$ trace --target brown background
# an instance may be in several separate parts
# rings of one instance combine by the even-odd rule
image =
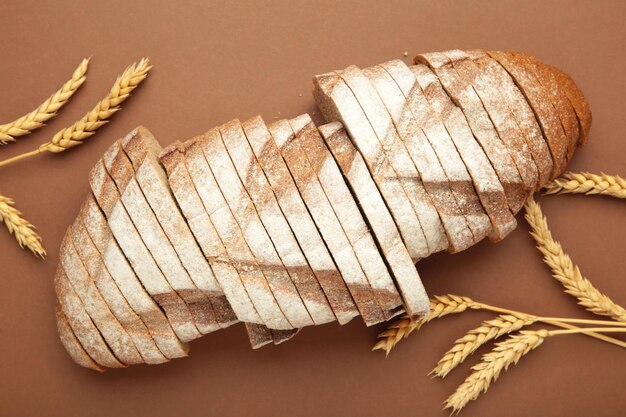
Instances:
[[[87,171],[113,141],[139,124],[144,124],[165,144],[197,134],[234,117],[245,118],[259,113],[267,120],[316,111],[310,92],[312,75],[352,64],[365,66],[419,52],[454,48],[521,49],[569,72],[587,96],[595,117],[589,145],[576,156],[570,169],[626,174],[626,122],[624,100],[626,93],[626,5],[621,1],[373,2],[242,2],[236,5],[201,2],[54,1],[5,1],[0,2],[0,120],[5,123],[31,110],[63,83],[83,57],[94,55],[87,82],[50,126],[1,149],[2,159],[36,147],[81,116],[105,95],[117,74],[143,55],[154,61],[154,70],[114,120],[83,146],[59,156],[45,155],[0,170],[0,193],[14,198],[26,217],[38,227],[50,256],[44,263],[19,248],[8,234],[0,231],[0,416],[71,416],[182,415],[189,416],[371,416],[446,415],[440,404],[467,375],[469,365],[458,369],[445,380],[432,380],[426,375],[454,339],[491,315],[475,311],[431,323],[398,347],[388,359],[369,350],[380,328],[367,328],[357,320],[344,327],[332,325],[306,329],[289,343],[252,352],[241,324],[194,342],[190,358],[155,367],[142,366],[100,374],[74,366],[59,343],[54,322],[52,281],[61,235],[74,217],[87,189]],[[621,349],[581,336],[565,336],[551,339],[508,372],[486,394],[463,411],[464,416],[619,416],[626,405],[626,357]],[[430,294],[462,293],[486,302],[540,314],[594,318],[561,291],[535,249],[522,216],[517,231],[498,245],[484,242],[460,255],[437,255],[418,264]],[[562,196],[540,198],[554,233],[589,278],[616,301],[626,304],[624,202],[602,197]]]

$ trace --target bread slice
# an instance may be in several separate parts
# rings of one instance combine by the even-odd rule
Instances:
[[[262,324],[248,323],[246,321],[245,325],[248,336],[252,349],[258,349],[273,342],[273,339],[271,330]]]
[[[250,299],[237,271],[232,261],[228,256],[223,243],[218,235],[197,191],[185,161],[189,164],[190,170],[194,170],[196,165],[204,166],[206,163],[200,149],[191,153],[185,158],[186,148],[179,141],[161,151],[160,161],[166,169],[170,188],[194,236],[210,265],[216,278],[237,318],[241,321],[258,322],[262,321]]]
[[[536,58],[524,52],[513,52],[513,55],[525,63],[528,69],[533,72],[545,91],[547,96],[552,103],[557,113],[565,134],[568,139],[568,151],[567,160],[570,161],[577,147],[580,135],[583,132],[579,130],[579,124],[574,110],[571,104],[567,98],[566,93],[554,74],[541,62]]]
[[[79,341],[81,345],[91,358],[100,366],[107,368],[122,368],[126,366],[117,359],[114,355],[87,313],[83,304],[70,283],[62,265],[59,265],[55,277],[54,283],[58,301],[62,311],[68,322],[74,334]]]
[[[362,154],[372,176],[387,204],[410,254],[414,261],[427,257],[437,248],[447,248],[447,241],[443,227],[432,232],[431,239],[435,237],[440,240],[434,248],[429,248],[423,228],[402,184],[397,179],[397,175],[393,170],[377,136],[355,97],[344,81],[335,73],[328,73],[314,77],[314,89],[313,93],[318,106],[327,121],[341,121],[345,126],[356,146]]]
[[[300,332],[300,328],[295,329],[285,330],[278,330],[270,329],[271,331],[273,341],[274,345],[277,345],[285,342],[291,339]]]
[[[536,190],[538,182],[538,170],[527,145],[506,105],[506,99],[502,94],[502,87],[500,86],[477,66],[473,62],[464,51],[452,50],[443,53],[449,61],[449,63],[460,77],[460,89],[464,85],[473,89],[480,101],[475,103],[481,105],[495,129],[498,135],[507,148],[517,168],[523,182],[529,189]]]
[[[65,316],[62,311],[60,304],[57,302],[55,309],[57,328],[61,342],[67,352],[74,361],[81,366],[101,372],[106,371],[106,368],[100,366],[93,360],[81,345],[79,340],[76,337]]]
[[[275,142],[265,124],[259,116],[243,123],[243,127],[253,151],[267,178],[282,210],[312,270],[332,309],[332,313],[342,325],[350,321],[358,312],[353,303],[351,297],[335,264],[295,184],[290,172],[277,147]],[[288,136],[293,134],[289,128],[274,132]],[[277,141],[281,142],[285,141],[279,137]]]
[[[166,362],[167,360],[160,351],[151,336],[146,326],[139,316],[133,311],[104,265],[103,259],[89,236],[88,232],[83,223],[80,214],[71,227],[71,236],[77,253],[86,271],[93,281],[104,301],[115,317],[128,333],[139,353],[146,363],[155,364]]]
[[[335,317],[321,288],[299,246],[261,166],[256,159],[249,142],[248,136],[262,134],[253,124],[260,122],[258,117],[242,123],[241,128],[244,135],[239,140],[237,135],[226,135],[222,136],[225,146],[236,169],[243,186],[247,191],[265,228],[290,276],[293,281],[311,319],[310,324],[321,324],[334,321]]]
[[[552,72],[563,89],[575,112],[577,117],[581,134],[578,142],[580,146],[584,146],[590,130],[592,119],[592,115],[589,106],[582,93],[571,77],[559,69],[550,65],[546,65],[547,69]]]
[[[472,234],[462,216],[455,226],[454,233],[456,242],[451,242],[441,235],[443,225],[440,217],[427,194],[411,159],[407,151],[398,135],[391,118],[373,86],[356,66],[350,66],[345,69],[337,72],[347,85],[360,105],[382,146],[392,169],[403,184],[407,196],[421,224],[429,248],[432,253],[454,246],[459,250],[470,246],[472,241]]]
[[[109,176],[102,161],[98,161],[90,173],[90,184],[95,198],[106,217],[110,228],[124,255],[130,263],[137,276],[150,295],[164,310],[178,338],[184,343],[200,336],[188,307],[167,281],[159,269],[136,229],[121,201],[120,196],[114,181]]]
[[[113,236],[106,219],[97,204],[94,197],[90,194],[84,201],[79,214],[81,221],[98,251],[108,271],[120,290],[123,296],[134,311],[142,319],[160,351],[169,359],[187,356],[188,347],[182,344],[173,330],[167,318],[138,279],[118,245]]]
[[[507,52],[491,51],[486,52],[499,63],[511,76],[520,90],[524,95],[531,108],[535,114],[545,138],[547,139],[554,163],[551,179],[556,178],[560,173],[564,171],[567,161],[568,147],[568,141],[564,133],[563,128],[553,106],[541,86],[535,75],[531,72],[513,55]]]
[[[262,269],[258,264],[245,240],[242,232],[235,218],[223,196],[212,171],[203,152],[201,143],[207,140],[202,136],[185,142],[186,149],[185,156],[188,169],[196,189],[217,232],[226,249],[229,258],[234,264],[253,304],[261,319],[257,324],[263,324],[272,328],[290,328],[290,324],[284,316],[275,299]],[[246,322],[255,322],[250,319]]]
[[[182,265],[176,253],[154,213],[147,202],[144,194],[134,176],[134,171],[130,162],[117,141],[103,156],[104,163],[111,177],[117,185],[121,197],[121,201],[129,215],[136,229],[161,273],[187,305],[192,316],[193,322],[199,333],[196,337],[219,329],[212,306],[204,293],[197,288]]]
[[[269,129],[277,145],[314,220],[329,250],[332,255],[346,285],[365,323],[370,326],[385,319],[378,305],[352,247],[317,177],[317,172],[313,170],[314,165],[308,160],[306,149],[307,135],[303,131],[294,132],[288,121],[281,120],[270,125]]]
[[[350,186],[353,194],[364,213],[370,227],[383,255],[386,259],[395,279],[397,286],[404,301],[404,308],[411,317],[415,318],[425,315],[429,308],[429,300],[420,278],[408,252],[402,241],[400,234],[384,201],[370,174],[362,156],[353,145],[344,128],[338,121],[318,127],[318,128]]]
[[[436,75],[426,65],[416,65],[409,68],[417,84],[413,84],[414,92],[408,93],[412,80],[404,70],[404,65],[385,65],[385,67],[399,84],[410,101],[414,100],[413,95],[424,95],[437,118],[442,121],[452,140],[471,177],[479,198],[492,225],[492,230],[489,236],[492,241],[499,241],[515,229],[517,223],[508,208],[508,203],[504,189],[484,150],[476,140],[464,115],[459,107],[455,105],[445,91]],[[419,116],[419,110],[413,112],[415,116]]]
[[[214,275],[210,266],[200,249],[175,202],[168,184],[166,173],[157,158],[162,149],[152,134],[145,127],[139,127],[121,141],[121,146],[133,165],[135,172],[135,177],[155,215],[176,252],[189,276],[198,289],[204,293],[212,305],[217,324],[221,328],[227,327],[238,321]]]
[[[109,347],[120,362],[127,365],[145,363],[137,350],[128,333],[112,313],[100,294],[94,282],[85,269],[75,249],[72,238],[72,226],[69,226],[62,242],[59,255],[61,263],[68,279],[88,314]]]
[[[239,120],[232,120],[216,129],[209,132],[202,143],[203,150],[216,179],[219,187],[228,204],[231,211],[243,233],[244,238],[267,280],[281,311],[289,322],[292,328],[312,325],[313,322],[299,294],[292,278],[277,252],[256,207],[248,189],[243,184],[238,174],[234,163],[226,148],[225,143],[233,144],[247,141]],[[264,204],[260,201],[260,211],[265,211]]]
[[[507,148],[500,138],[482,105],[478,96],[472,88],[464,88],[459,82],[460,78],[458,73],[449,64],[449,60],[442,54],[429,54],[425,55],[418,55],[415,59],[415,64],[427,64],[437,76],[449,96],[458,107],[460,107],[474,135],[483,148],[503,185],[509,205],[514,212],[518,211],[524,204],[528,195],[528,188],[521,178],[517,168]]]
[[[552,172],[554,164],[548,146],[547,142],[543,135],[533,112],[528,103],[511,77],[500,65],[483,50],[464,51],[467,55],[480,69],[484,73],[499,86],[501,93],[505,98],[501,103],[506,104],[516,122],[521,133],[527,144],[538,170],[538,180],[539,184],[543,184],[548,181]]]
[[[490,233],[491,225],[479,201],[466,168],[458,154],[450,137],[443,124],[435,117],[426,99],[419,88],[415,89],[415,81],[413,76],[413,94],[408,96],[414,100],[408,102],[399,86],[382,66],[376,66],[364,71],[374,86],[390,115],[398,135],[402,140],[418,171],[426,190],[430,196],[446,230],[450,245],[448,249],[452,252],[457,252],[466,248],[469,240],[470,245],[479,241]],[[421,122],[417,123],[413,113],[415,107]],[[429,136],[434,139],[432,143],[428,140]]]
[[[355,254],[375,298],[386,320],[394,316],[401,305],[402,301],[380,252],[376,246],[365,220],[344,180],[341,172],[308,114],[304,114],[288,121],[296,136],[302,136],[303,148],[312,171],[316,173],[317,178],[341,225],[345,235],[352,246]]]

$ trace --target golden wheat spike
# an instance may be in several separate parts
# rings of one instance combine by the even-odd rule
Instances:
[[[622,322],[626,322],[626,310],[596,289],[590,281],[582,275],[578,267],[574,265],[570,257],[564,252],[560,243],[554,240],[548,227],[547,221],[542,212],[540,205],[531,197],[526,204],[526,212],[525,217],[531,228],[531,234],[537,243],[537,247],[544,256],[544,260],[552,269],[553,277],[563,284],[566,293],[574,296],[579,300],[579,304],[595,314],[609,317]]]
[[[445,408],[451,409],[453,413],[457,413],[471,401],[476,399],[480,394],[486,392],[493,381],[497,380],[502,370],[507,370],[511,364],[515,364],[527,353],[541,345],[546,337],[550,336],[550,332],[546,329],[535,331],[523,331],[516,335],[510,337],[504,341],[497,343],[494,349],[482,357],[482,362],[472,367],[473,373],[469,375],[466,379],[444,403]]]
[[[451,371],[482,346],[486,343],[502,336],[516,331],[537,321],[537,317],[518,314],[517,315],[505,314],[499,316],[495,319],[483,322],[479,327],[471,330],[461,338],[456,340],[454,346],[445,353],[431,373],[443,378],[448,375]]]
[[[41,242],[41,238],[34,230],[34,226],[27,221],[21,216],[21,212],[14,207],[14,203],[12,199],[0,195],[0,222],[4,223],[10,234],[14,235],[21,248],[25,247],[29,249],[37,256],[43,258],[46,256],[46,252],[42,246]]]
[[[80,64],[74,71],[70,79],[57,91],[50,96],[39,106],[34,110],[27,114],[9,123],[0,125],[0,144],[4,144],[15,141],[16,137],[26,135],[43,126],[46,121],[57,115],[57,111],[65,104],[86,80],[86,75],[89,63],[89,58],[83,59]]]
[[[602,173],[599,175],[586,172],[578,173],[567,172],[561,177],[545,185],[546,194],[579,193],[589,195],[595,194],[606,195],[622,199],[626,199],[626,180],[617,175],[613,176]]]

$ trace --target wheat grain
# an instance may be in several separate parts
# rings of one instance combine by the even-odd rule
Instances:
[[[457,366],[480,347],[489,341],[518,330],[537,321],[537,317],[526,315],[515,315],[507,314],[501,315],[495,319],[486,321],[476,328],[471,330],[461,338],[456,340],[454,346],[445,353],[431,373],[443,378]]]
[[[413,320],[406,315],[404,315],[390,324],[387,329],[378,335],[379,339],[372,350],[384,350],[387,356],[391,350],[403,337],[406,338],[414,331],[419,329],[422,325],[434,319],[442,317],[447,315],[460,313],[468,309],[476,309],[480,308],[480,304],[467,297],[462,297],[450,294],[446,295],[433,297],[430,301],[430,312],[418,320]]]
[[[527,353],[541,345],[546,337],[550,336],[550,332],[546,329],[535,331],[523,331],[516,335],[514,335],[502,342],[497,343],[494,349],[482,357],[482,362],[472,367],[473,371],[448,399],[444,403],[445,407],[457,413],[471,401],[476,399],[480,394],[487,391],[492,381],[497,380],[502,370],[507,370],[511,364],[515,364]]]
[[[14,235],[21,248],[25,247],[29,249],[37,256],[43,258],[46,256],[46,252],[42,246],[41,242],[41,238],[34,230],[34,226],[21,217],[21,212],[14,207],[14,202],[9,198],[0,195],[0,222],[4,223],[10,234]]]
[[[577,298],[580,304],[590,311],[598,315],[607,316],[619,321],[626,322],[626,310],[596,289],[590,281],[582,275],[578,267],[574,265],[571,259],[563,250],[560,244],[554,240],[548,227],[546,219],[542,212],[539,204],[531,196],[526,205],[526,213],[525,217],[531,228],[531,234],[537,243],[538,248],[544,256],[544,260],[551,268],[554,276],[565,288],[565,292]]]
[[[71,126],[63,129],[55,134],[51,140],[43,144],[37,149],[0,162],[0,167],[25,158],[36,155],[42,152],[48,152],[59,153],[79,145],[86,139],[94,134],[98,128],[104,125],[113,114],[120,110],[120,104],[128,98],[133,90],[146,78],[148,72],[151,68],[149,59],[143,58],[140,62],[131,65],[119,76],[107,96],[82,118]]]
[[[86,80],[86,74],[89,63],[89,59],[83,59],[79,66],[76,68],[71,77],[61,88],[45,100],[39,107],[27,114],[7,124],[0,125],[0,144],[4,144],[15,141],[15,137],[26,135],[43,126],[46,121],[56,116],[57,112],[62,106],[68,102],[71,97]]]
[[[558,178],[544,186],[547,194],[580,193],[589,195],[596,194],[606,195],[622,199],[626,199],[626,180],[617,175],[613,176],[602,173],[599,175],[585,172],[579,173],[568,172],[563,175],[562,178]]]

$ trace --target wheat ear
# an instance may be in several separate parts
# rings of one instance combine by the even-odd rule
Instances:
[[[406,315],[402,316],[389,325],[386,330],[378,335],[379,340],[375,345],[372,350],[384,350],[387,355],[396,344],[404,337],[408,337],[413,331],[418,330],[421,326],[430,321],[447,315],[460,313],[468,309],[480,309],[480,304],[467,297],[462,297],[450,294],[446,295],[433,297],[430,301],[430,312],[418,320],[413,320]]]
[[[98,128],[104,125],[113,114],[120,110],[120,104],[128,98],[133,90],[146,78],[148,72],[151,68],[149,59],[145,58],[136,63],[131,65],[119,76],[107,96],[102,100],[89,112],[78,121],[71,126],[63,129],[55,134],[53,138],[48,142],[43,144],[36,150],[0,162],[0,166],[44,152],[60,153],[83,143],[83,141],[94,134]]]
[[[484,344],[492,340],[516,331],[535,322],[538,318],[533,316],[504,314],[495,319],[485,321],[478,327],[471,330],[461,338],[456,340],[454,346],[445,353],[431,373],[443,378],[457,366]]]
[[[579,304],[583,306],[588,310],[598,315],[607,316],[622,322],[626,322],[626,310],[595,288],[589,280],[582,275],[578,267],[574,265],[571,259],[563,250],[559,242],[554,240],[548,227],[546,219],[542,212],[539,204],[531,196],[526,205],[526,212],[525,217],[531,228],[531,234],[537,243],[537,247],[544,256],[544,260],[551,268],[554,276],[565,288],[566,293],[574,296],[579,300]]]
[[[86,79],[86,75],[89,63],[89,59],[83,59],[79,66],[76,68],[71,77],[61,88],[49,97],[36,109],[12,122],[6,124],[0,125],[0,144],[4,144],[15,141],[15,137],[26,135],[43,126],[46,121],[56,116],[57,112],[62,106],[68,102],[72,95],[76,92]]]
[[[594,194],[601,194],[623,199],[626,199],[626,180],[617,175],[613,176],[602,173],[599,175],[585,172],[579,173],[567,172],[560,178],[556,179],[544,186],[547,195],[548,194],[580,193],[589,195]]]
[[[472,367],[473,372],[466,379],[444,403],[445,407],[457,413],[471,401],[476,399],[480,394],[487,391],[492,381],[497,380],[502,370],[506,370],[511,364],[515,364],[527,353],[541,345],[545,339],[550,335],[549,331],[544,329],[536,331],[522,331],[519,335],[514,335],[502,342],[497,343],[494,349],[482,357],[482,362]]]
[[[37,256],[43,258],[46,256],[46,252],[42,246],[41,242],[41,238],[34,230],[34,226],[21,217],[21,212],[14,207],[14,203],[12,199],[0,195],[0,221],[4,223],[10,234],[14,235],[21,248],[25,247],[32,251]]]

